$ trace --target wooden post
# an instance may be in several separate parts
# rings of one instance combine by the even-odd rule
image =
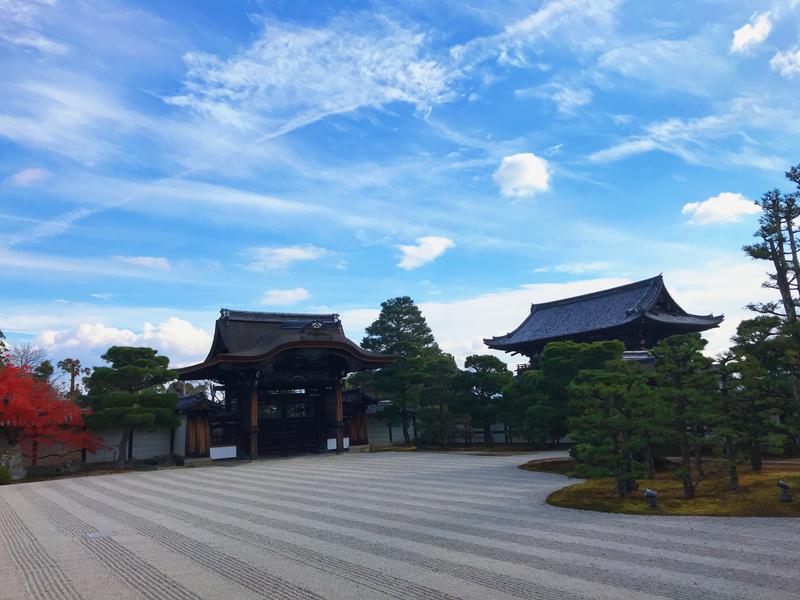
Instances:
[[[343,432],[344,434],[343,427],[344,426],[343,419],[343,386],[340,379],[337,383],[335,391],[336,395],[336,422],[337,430],[336,453],[339,454],[343,449]]]
[[[258,402],[257,381],[251,391],[250,398],[251,405],[250,408],[250,460],[254,460],[258,458]]]

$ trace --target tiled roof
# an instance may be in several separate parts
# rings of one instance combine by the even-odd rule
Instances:
[[[489,347],[504,350],[523,344],[558,339],[566,339],[583,333],[614,328],[641,319],[685,327],[698,331],[715,327],[722,321],[723,317],[710,315],[692,315],[683,310],[671,297],[665,287],[662,276],[655,277],[625,285],[592,293],[550,302],[532,305],[530,313],[520,326],[510,333],[484,340]]]

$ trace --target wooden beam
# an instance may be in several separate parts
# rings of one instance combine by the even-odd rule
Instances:
[[[251,405],[250,408],[250,460],[254,460],[258,458],[258,402],[257,381],[251,391],[250,398]]]
[[[339,454],[343,449],[343,432],[344,434],[343,425],[343,385],[341,380],[338,380],[335,388],[336,400],[336,422],[337,430],[336,453]]]

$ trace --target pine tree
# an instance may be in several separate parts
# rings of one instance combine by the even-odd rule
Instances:
[[[702,351],[707,342],[697,333],[670,336],[651,350],[656,358],[655,377],[657,391],[672,408],[671,436],[679,443],[681,464],[676,474],[682,480],[685,498],[694,498],[697,483],[703,478],[702,453],[705,443],[705,428],[712,420],[713,397],[717,390],[716,377],[711,367],[711,360],[703,355]]]
[[[2,330],[0,330],[0,368],[6,365],[8,361],[8,348],[5,342],[6,337]]]
[[[468,415],[471,424],[475,423],[483,429],[484,443],[489,446],[494,446],[494,440],[491,428],[492,424],[496,422],[500,413],[503,389],[509,385],[512,379],[512,374],[505,363],[497,357],[489,355],[472,355],[465,359],[465,370],[459,374],[457,383],[460,390],[458,408],[459,412]]]
[[[644,475],[650,476],[650,470],[645,462],[646,450],[663,425],[661,417],[665,412],[663,406],[657,406],[662,402],[649,384],[647,372],[639,365],[617,360],[608,362],[604,369],[582,370],[575,378],[568,388],[570,403],[575,415],[569,419],[570,433],[576,443],[572,451],[577,463],[576,474],[591,477],[612,476],[616,479],[619,498],[628,497],[637,487],[636,480]]]
[[[160,427],[177,428],[178,422],[175,412],[178,399],[177,394],[165,392],[162,385],[175,378],[175,372],[169,369],[169,358],[158,355],[156,350],[144,347],[125,347],[113,346],[101,357],[111,365],[96,367],[86,382],[88,389],[87,401],[93,413],[87,417],[88,424],[96,430],[121,428],[123,432],[119,443],[118,462],[123,463],[128,457],[127,446],[134,430],[154,430]]]
[[[529,430],[537,427],[546,431],[550,441],[557,442],[569,432],[568,420],[574,413],[569,404],[568,386],[581,370],[602,369],[608,361],[621,358],[624,348],[622,342],[616,341],[595,342],[590,344],[566,341],[549,343],[544,349],[539,363],[542,375],[538,382],[540,389],[536,402],[527,411],[526,420]]]
[[[418,421],[420,428],[420,436],[424,443],[437,445],[442,448],[446,446],[450,437],[455,433],[457,426],[462,420],[453,411],[455,392],[455,380],[459,372],[452,354],[443,353],[426,362],[422,370],[422,377],[418,403]]]
[[[426,361],[441,355],[441,351],[436,343],[430,328],[421,312],[410,297],[404,296],[390,299],[382,303],[380,315],[367,329],[361,345],[367,350],[394,355],[397,359],[393,364],[382,369],[371,375],[363,375],[353,379],[366,387],[372,387],[392,402],[399,416],[405,443],[411,443],[409,427],[414,416]]]

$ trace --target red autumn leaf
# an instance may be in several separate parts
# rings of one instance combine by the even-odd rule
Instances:
[[[29,454],[35,465],[40,448],[47,448],[59,457],[83,448],[93,453],[98,446],[97,439],[91,433],[85,430],[84,415],[88,412],[64,397],[48,383],[32,376],[29,370],[9,365],[0,370],[0,435],[4,435],[11,445],[29,442],[32,449]]]

